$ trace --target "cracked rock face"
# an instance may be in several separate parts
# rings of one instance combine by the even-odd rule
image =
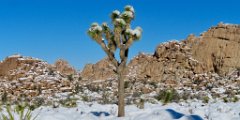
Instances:
[[[182,80],[180,78],[190,78],[195,74],[212,73],[216,73],[223,76],[236,69],[240,68],[240,26],[236,25],[224,24],[221,23],[216,26],[211,28],[207,31],[202,34],[198,37],[193,35],[189,35],[185,40],[179,42],[173,41],[165,43],[158,45],[153,55],[140,54],[136,57],[131,60],[128,65],[128,70],[126,76],[130,79],[149,79],[155,81],[168,81],[177,80],[176,84]],[[108,79],[114,76],[113,68],[108,66],[108,62],[106,58],[96,64],[92,64],[86,65],[81,74],[84,79],[96,80],[103,79]]]
[[[234,69],[240,67],[240,51],[239,53],[240,47],[240,26],[238,25],[231,25],[221,24],[221,22],[218,26],[210,28],[207,32],[203,33],[201,37],[199,38],[194,38],[194,40],[198,42],[198,44],[194,44],[192,50],[192,54],[195,59],[202,62],[202,63],[206,64],[207,67],[207,71],[210,71],[218,73],[221,75],[225,75],[230,72]]]
[[[84,68],[80,74],[80,77],[85,80],[103,80],[112,79],[116,78],[116,76],[113,70],[114,70],[115,67],[111,65],[111,62],[106,58],[100,61],[95,64],[87,64]]]

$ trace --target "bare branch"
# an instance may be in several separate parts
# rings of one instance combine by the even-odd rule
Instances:
[[[106,45],[102,39],[102,37],[99,37],[97,41],[97,42],[102,48],[107,55],[108,55],[109,59],[113,64],[116,68],[117,68],[119,64],[115,57],[113,52],[110,51],[110,50]]]
[[[120,37],[121,33],[121,29],[117,27],[118,28],[114,28],[114,39],[116,43],[118,48],[121,48],[121,41]]]

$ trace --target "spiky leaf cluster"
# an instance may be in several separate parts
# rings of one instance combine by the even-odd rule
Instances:
[[[98,23],[92,23],[91,26],[88,31],[88,35],[93,39],[96,40],[101,36],[102,32],[102,30],[103,30],[101,26],[100,27]]]

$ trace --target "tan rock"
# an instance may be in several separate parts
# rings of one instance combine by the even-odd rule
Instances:
[[[64,87],[60,88],[60,91],[63,92],[71,92],[72,90],[72,88],[68,87]]]
[[[216,72],[222,75],[225,75],[234,69],[240,67],[240,57],[239,59],[240,51],[239,53],[240,47],[240,35],[238,31],[240,30],[240,29],[239,25],[231,25],[219,24],[218,26],[210,28],[207,32],[204,33],[200,40],[202,44],[194,44],[192,50],[193,57],[197,60],[202,62],[202,63],[206,65],[207,72],[208,71]]]
[[[80,75],[80,77],[84,80],[103,80],[112,79],[116,78],[116,75],[113,70],[114,70],[114,68],[112,64],[111,66],[111,62],[107,60],[107,58],[104,59],[95,64],[87,64],[82,71]]]
[[[71,67],[67,61],[60,59],[56,61],[54,65],[54,66],[56,69],[57,72],[58,70],[61,74],[66,75],[72,75],[76,74],[76,70],[72,67]]]

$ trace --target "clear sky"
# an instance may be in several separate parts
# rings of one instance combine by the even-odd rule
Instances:
[[[124,6],[129,4],[134,6],[136,13],[136,18],[131,27],[141,26],[144,30],[142,39],[133,45],[130,50],[130,58],[136,55],[140,52],[153,53],[157,45],[163,42],[174,39],[180,40],[186,38],[188,34],[192,33],[197,35],[220,22],[239,24],[240,22],[240,0],[84,0],[4,0],[0,0],[0,60],[4,59],[7,56],[17,53],[27,56],[36,57],[45,60],[50,63],[54,63],[56,59],[62,58],[66,60],[77,69],[82,69],[86,63],[94,63],[105,57],[105,54],[97,44],[87,36],[86,32],[92,22],[97,22],[101,23],[105,21],[110,23],[109,14],[116,9],[123,10]]]

